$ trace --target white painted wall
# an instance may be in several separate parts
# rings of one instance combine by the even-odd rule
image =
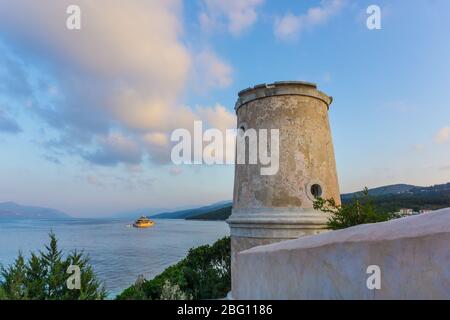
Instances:
[[[253,248],[242,252],[237,255],[235,286],[232,295],[234,299],[450,299],[450,208],[431,213],[408,217],[382,223],[362,225],[346,229]],[[378,265],[380,272],[380,289],[369,289],[367,283],[369,276],[369,287],[376,287],[376,276],[371,270],[377,270]]]

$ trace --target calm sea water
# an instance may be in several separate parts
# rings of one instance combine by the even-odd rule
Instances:
[[[155,226],[147,229],[138,229],[127,227],[130,221],[98,219],[68,219],[66,220],[0,220],[0,263],[7,265],[12,263],[20,250],[28,257],[29,252],[44,249],[44,245],[49,242],[48,234],[52,229],[59,240],[60,248],[65,252],[76,249],[82,250],[90,256],[92,265],[108,291],[111,298],[135,282],[138,275],[143,274],[146,279],[150,279],[161,272],[167,267],[181,260],[191,248],[206,244],[211,244],[220,238],[229,235],[228,225],[224,222],[173,220],[155,220]]]

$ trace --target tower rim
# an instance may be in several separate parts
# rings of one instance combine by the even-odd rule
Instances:
[[[318,99],[322,101],[326,104],[328,109],[333,100],[334,99],[330,96],[317,89],[317,85],[315,83],[302,81],[279,81],[269,84],[264,83],[253,86],[240,91],[238,94],[238,99],[235,105],[236,114],[240,107],[254,100],[277,96],[290,95],[297,95],[310,97]]]

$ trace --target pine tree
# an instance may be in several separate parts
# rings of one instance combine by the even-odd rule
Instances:
[[[45,246],[44,252],[39,252],[39,255],[32,253],[27,263],[20,251],[18,257],[12,265],[7,268],[0,266],[0,300],[6,299],[19,300],[27,299],[44,300],[54,300],[103,299],[107,297],[107,293],[95,274],[93,269],[89,262],[89,258],[82,252],[75,251],[71,253],[64,260],[62,252],[58,248],[56,236],[50,232],[50,244]],[[70,265],[79,267],[80,275],[80,289],[69,289],[67,282],[71,274],[66,273]]]
[[[73,251],[68,257],[65,264],[68,268],[71,265],[75,265],[79,267],[81,271],[81,281],[80,290],[68,290],[66,286],[65,299],[88,300],[100,300],[105,299],[107,295],[106,291],[102,285],[97,279],[93,269],[89,262],[89,257],[85,255],[81,252]]]
[[[46,298],[50,300],[56,300],[63,296],[66,278],[65,273],[64,263],[62,261],[62,252],[58,249],[57,240],[55,235],[52,231],[49,235],[50,239],[50,244],[45,246],[47,252],[41,252],[42,260],[46,275],[45,277],[46,289]]]
[[[27,299],[26,278],[26,270],[25,261],[23,256],[20,251],[19,254],[14,263],[14,264],[5,269],[2,265],[0,272],[3,279],[0,283],[3,293],[8,299],[15,300],[22,300]]]
[[[44,264],[41,258],[36,255],[35,253],[31,253],[31,257],[28,262],[26,266],[26,280],[27,294],[29,299],[34,300],[40,300],[45,299],[46,295],[46,286],[45,282],[46,276],[46,269],[44,268]]]

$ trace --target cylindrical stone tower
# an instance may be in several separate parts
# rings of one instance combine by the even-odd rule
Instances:
[[[261,175],[261,164],[236,164],[232,215],[228,221],[231,232],[232,260],[232,274],[237,272],[234,261],[238,252],[256,246],[318,233],[325,231],[327,218],[324,214],[313,209],[313,202],[316,197],[333,198],[339,205],[340,197],[333,146],[328,116],[328,109],[333,99],[317,89],[316,84],[290,81],[259,85],[240,91],[236,107],[238,129],[246,130],[251,129],[279,129],[279,171],[274,175]]]

